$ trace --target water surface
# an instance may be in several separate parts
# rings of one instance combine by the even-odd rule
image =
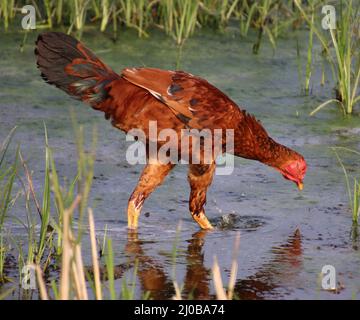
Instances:
[[[23,35],[12,33],[0,34],[0,142],[15,125],[18,125],[11,151],[20,142],[22,153],[33,173],[35,187],[40,193],[44,171],[44,121],[47,126],[50,144],[54,151],[57,167],[62,177],[73,177],[76,171],[76,154],[69,110],[73,106],[80,124],[85,126],[87,145],[91,145],[91,128],[96,125],[98,132],[97,160],[90,204],[94,209],[98,235],[100,240],[107,225],[109,237],[113,238],[119,289],[123,278],[131,279],[135,258],[139,260],[136,296],[140,299],[148,290],[153,298],[171,298],[174,293],[172,282],[173,263],[172,252],[178,224],[181,220],[181,230],[177,244],[176,279],[183,288],[184,297],[199,298],[213,298],[214,294],[211,272],[213,257],[217,256],[222,271],[224,284],[228,282],[235,236],[240,230],[241,242],[237,260],[239,265],[235,294],[239,299],[340,299],[359,298],[360,286],[360,257],[357,240],[351,237],[351,217],[343,174],[330,147],[339,146],[360,150],[359,117],[343,118],[335,107],[326,109],[315,117],[309,117],[308,113],[331,94],[331,80],[324,88],[320,86],[320,76],[315,72],[311,96],[301,95],[297,64],[295,34],[279,40],[276,53],[265,43],[258,57],[251,54],[252,43],[231,33],[220,34],[205,31],[187,41],[182,52],[181,69],[203,77],[226,93],[237,103],[258,117],[274,139],[302,153],[309,163],[304,192],[299,193],[294,185],[269,168],[259,163],[237,158],[232,176],[216,176],[208,193],[207,215],[214,224],[221,226],[224,214],[231,219],[231,224],[211,232],[201,232],[189,215],[187,202],[189,190],[185,166],[177,166],[162,185],[145,203],[137,235],[127,233],[125,211],[128,199],[141,171],[142,166],[130,166],[125,159],[126,142],[124,133],[111,127],[101,114],[67,96],[59,90],[44,83],[36,70],[32,43],[36,34],[30,36],[22,54],[18,49]],[[83,41],[116,71],[132,66],[144,66],[171,69],[175,68],[178,51],[172,40],[160,33],[154,32],[149,39],[138,39],[132,31],[122,32],[117,43],[90,31],[84,34]],[[323,266],[328,264],[335,266],[340,290],[336,293],[324,291],[319,283],[319,275]],[[25,241],[23,228],[9,218],[7,228],[15,238]],[[20,197],[11,214],[25,220],[24,199]],[[345,162],[353,172],[358,171],[358,159],[351,155],[344,155]],[[300,34],[300,43],[306,43],[306,34]],[[85,260],[90,263],[90,254],[85,254]],[[18,299],[18,292],[8,298]],[[83,249],[88,253],[89,249],[86,242]]]

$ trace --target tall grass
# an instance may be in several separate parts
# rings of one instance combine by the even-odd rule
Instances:
[[[0,0],[0,17],[2,17],[4,21],[4,29],[7,30],[8,30],[10,22],[14,19],[15,15],[15,0]]]
[[[44,5],[46,14],[47,24],[48,27],[51,28],[53,27],[52,17],[53,1],[49,0],[44,0]]]
[[[6,247],[4,241],[4,237],[1,231],[0,236],[0,283],[1,283],[5,282],[5,278],[4,269],[5,265],[6,253],[7,252]]]
[[[360,58],[359,54],[360,36],[358,31],[360,26],[360,18],[359,13],[360,3],[349,0],[340,1],[338,9],[336,29],[322,30],[317,26],[313,19],[304,9],[299,0],[293,0],[297,7],[310,27],[310,32],[316,35],[321,44],[332,69],[333,77],[336,84],[335,93],[335,97],[322,103],[311,112],[311,116],[329,104],[338,104],[345,114],[351,114],[355,105],[359,102],[360,96],[358,93],[358,88],[360,76]]]
[[[292,1],[268,0],[37,0],[31,2],[36,8],[38,20],[37,25],[42,28],[62,27],[66,26],[69,34],[75,29],[79,38],[85,27],[91,25],[98,27],[101,32],[106,32],[110,25],[112,25],[113,39],[117,39],[119,26],[136,29],[139,37],[145,37],[149,35],[148,30],[153,27],[157,27],[163,30],[180,45],[196,31],[203,27],[209,27],[222,32],[228,28],[238,25],[240,33],[243,37],[247,36],[250,28],[254,28],[258,35],[253,51],[258,54],[264,33],[274,47],[277,36],[284,30],[288,30],[294,19],[299,18],[291,6]],[[7,30],[14,21],[15,14],[19,14],[20,9],[23,5],[28,4],[25,0],[0,0],[0,19],[4,20],[4,29]],[[237,22],[236,24],[231,24],[231,20]]]
[[[253,23],[253,18],[256,12],[257,7],[257,3],[255,0],[251,5],[247,3],[249,2],[247,1],[243,1],[242,4],[242,8],[239,12],[240,20],[239,18],[240,24],[240,34],[244,37],[246,37],[250,28],[252,21]]]
[[[219,0],[204,0],[199,2],[198,21],[201,26],[207,26],[218,29],[224,31],[228,25],[231,19],[239,19],[241,8],[240,3],[245,1],[236,0],[230,1],[232,0],[217,1]]]
[[[313,45],[314,23],[314,18],[315,16],[314,9],[312,6],[311,21],[309,36],[308,42],[307,61],[306,67],[305,86],[305,93],[309,95],[310,85],[310,81],[312,73],[312,59],[313,53],[312,55]]]
[[[195,29],[197,21],[197,17],[199,6],[199,0],[161,0],[161,18],[164,24],[165,32],[173,37],[178,45],[181,45],[188,37],[192,35]]]
[[[105,31],[110,18],[111,11],[110,10],[110,5],[108,0],[103,0],[102,3],[102,16],[100,28],[100,31],[103,32]],[[97,6],[96,5],[96,1],[95,3],[96,8],[95,6],[96,17],[100,16],[100,12]]]
[[[24,266],[29,266],[36,270],[39,295],[41,299],[69,299],[86,300],[93,296],[99,300],[108,297],[112,299],[134,299],[137,273],[137,261],[135,264],[133,278],[129,286],[124,276],[122,280],[121,292],[117,293],[115,289],[115,276],[114,253],[111,239],[103,237],[107,244],[102,246],[101,251],[105,258],[106,273],[101,280],[99,252],[97,246],[95,224],[92,210],[88,207],[88,200],[91,188],[93,177],[96,141],[96,130],[93,130],[93,136],[90,149],[85,148],[85,140],[83,127],[77,124],[76,119],[72,114],[77,150],[77,169],[74,178],[62,184],[48,136],[46,126],[44,126],[45,134],[45,141],[44,182],[42,188],[42,202],[38,201],[39,197],[35,190],[32,172],[18,147],[14,163],[8,165],[9,160],[6,156],[15,129],[13,129],[0,147],[0,276],[0,283],[8,280],[5,276],[5,264],[8,253],[3,227],[8,219],[12,219],[25,228],[26,245],[11,235],[8,235],[17,251],[19,275],[18,282],[22,284],[22,271]],[[14,200],[12,194],[15,179],[19,179],[25,198],[25,207],[26,217],[24,221],[8,213]],[[82,254],[82,248],[85,230],[89,230],[92,268],[86,268]],[[50,286],[48,279],[48,270],[51,265],[53,269],[60,269],[59,280],[52,280]],[[40,219],[40,230],[36,227]],[[21,161],[23,172],[19,170]],[[11,279],[12,283],[18,279]],[[104,291],[108,287],[108,294]],[[13,288],[7,292],[13,292]]]
[[[14,128],[9,134],[4,141],[0,147],[0,183],[2,187],[0,191],[0,227],[2,227],[5,218],[10,206],[11,202],[12,190],[14,183],[15,177],[17,172],[18,156],[18,151],[16,154],[15,160],[12,165],[8,166],[5,161],[5,157],[7,152],[13,136],[16,128]]]
[[[88,198],[93,178],[93,170],[95,154],[96,138],[96,131],[93,132],[93,140],[90,152],[85,150],[84,143],[84,134],[82,126],[77,125],[76,119],[72,115],[76,140],[78,158],[77,173],[68,186],[61,185],[52,150],[49,145],[46,129],[45,130],[46,151],[45,154],[45,172],[44,193],[43,208],[50,212],[50,190],[53,191],[57,216],[57,220],[49,216],[45,219],[44,215],[45,211],[42,212],[42,228],[40,234],[40,245],[43,243],[42,238],[46,233],[50,219],[57,233],[58,241],[54,248],[56,253],[61,256],[61,270],[59,288],[54,283],[52,286],[53,292],[52,296],[56,298],[65,300],[74,298],[82,300],[88,299],[88,292],[81,249],[81,245],[84,226],[84,215],[87,208]],[[48,299],[48,293],[43,277],[45,265],[41,264],[41,260],[38,259],[34,261],[36,267],[41,298]],[[99,291],[99,274],[98,265],[94,262],[98,256],[92,258],[95,268],[95,290],[94,294],[97,298],[101,298]],[[89,218],[91,245],[94,246],[95,229],[92,212],[89,210]],[[76,220],[77,230],[73,229],[75,224],[74,219],[76,208],[79,212]],[[91,252],[97,252],[96,246]]]
[[[45,129],[45,173],[43,190],[43,194],[41,212],[41,224],[39,244],[39,248],[38,252],[39,252],[38,258],[36,262],[39,263],[42,255],[44,252],[46,247],[46,243],[47,239],[46,238],[49,226],[50,218],[50,201],[51,203],[50,194],[50,153],[48,139],[47,131],[45,126]]]
[[[212,270],[214,285],[216,296],[218,300],[232,300],[234,297],[234,289],[237,275],[238,267],[237,258],[239,250],[240,244],[240,233],[237,233],[233,249],[232,265],[231,265],[229,281],[227,292],[224,288],[219,265],[218,260],[216,256],[214,256],[214,260]]]
[[[355,225],[358,225],[358,222],[360,214],[360,177],[353,177],[351,182],[351,178],[348,173],[344,164],[337,151],[340,150],[348,152],[353,153],[360,156],[360,152],[346,148],[340,147],[334,147],[333,150],[342,169],[345,177],[348,196],[349,198],[349,205],[351,209],[352,213],[352,220]]]
[[[74,0],[72,1],[71,14],[71,18],[72,22],[68,30],[68,33],[70,33],[73,27],[74,26],[75,26],[79,36],[80,38],[86,22],[87,10],[88,5],[90,1],[88,0]]]
[[[4,272],[5,261],[7,253],[7,245],[4,239],[4,222],[12,203],[13,197],[12,193],[15,179],[17,174],[18,166],[19,150],[16,151],[15,159],[11,165],[8,165],[5,158],[13,136],[16,129],[14,127],[4,141],[0,146],[0,283],[5,281]]]
[[[180,236],[181,228],[182,225],[181,220],[177,227],[176,231],[176,235],[174,241],[172,249],[172,280],[175,291],[175,295],[173,299],[176,300],[181,300],[182,298],[182,291],[183,287],[179,285],[176,275],[176,262],[178,250],[178,244]]]
[[[263,0],[258,3],[256,8],[257,10],[257,18],[254,22],[257,30],[258,30],[257,40],[253,46],[253,53],[258,54],[262,40],[263,34],[266,33],[273,47],[275,47],[275,39],[273,33],[268,25],[271,18],[270,17],[271,13],[277,6],[277,1],[271,0]]]
[[[113,39],[117,40],[119,30],[123,27],[135,29],[139,37],[148,37],[150,29],[155,27],[164,30],[166,34],[172,37],[178,45],[181,45],[198,30],[205,27],[214,29],[223,32],[238,26],[239,34],[243,37],[247,37],[251,28],[257,35],[253,48],[253,53],[258,54],[263,41],[266,36],[271,45],[275,49],[278,36],[301,25],[301,20],[306,18],[311,25],[310,11],[322,2],[318,0],[312,0],[300,5],[299,0],[164,0],[47,0],[37,1],[33,0],[31,4],[35,5],[38,18],[38,28],[66,27],[69,34],[76,29],[77,36],[81,37],[82,33],[86,26],[95,26],[102,32],[107,32],[112,26]],[[8,29],[15,21],[14,17],[22,6],[27,4],[25,0],[0,0],[0,19],[4,19],[4,29]],[[295,10],[294,1],[301,10]]]

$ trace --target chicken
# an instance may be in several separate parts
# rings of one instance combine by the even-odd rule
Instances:
[[[71,96],[87,103],[93,108],[104,112],[106,119],[110,119],[113,126],[129,133],[134,129],[142,130],[145,134],[144,143],[146,147],[148,161],[129,200],[127,209],[128,227],[135,230],[138,226],[138,219],[145,200],[162,182],[175,165],[174,161],[165,162],[150,158],[149,149],[151,142],[149,131],[151,122],[156,121],[158,133],[165,129],[173,129],[179,138],[175,145],[179,150],[177,161],[184,156],[192,153],[195,141],[200,142],[200,156],[189,158],[189,167],[188,178],[190,186],[189,210],[194,220],[204,229],[213,229],[205,214],[206,192],[212,181],[215,170],[215,160],[218,155],[229,151],[225,149],[227,141],[225,134],[221,132],[220,148],[211,147],[212,157],[205,157],[206,147],[202,137],[194,134],[192,142],[182,148],[180,143],[184,130],[201,130],[206,129],[215,134],[215,130],[233,130],[233,136],[231,153],[236,156],[259,161],[277,170],[287,179],[296,183],[299,189],[303,189],[303,181],[306,171],[306,163],[302,155],[274,141],[255,117],[242,110],[228,97],[218,89],[203,79],[182,71],[171,71],[152,68],[126,68],[119,74],[115,73],[81,43],[72,37],[58,32],[46,32],[38,36],[35,52],[38,67],[44,80],[66,92]],[[167,141],[158,141],[157,150],[166,144]]]

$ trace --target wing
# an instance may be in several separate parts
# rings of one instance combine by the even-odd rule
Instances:
[[[171,71],[152,68],[127,68],[122,71],[122,77],[133,84],[143,88],[150,92],[153,96],[168,106],[175,114],[186,126],[199,129],[208,128],[210,129],[227,127],[227,120],[232,119],[235,114],[239,115],[239,109],[234,102],[218,89],[203,79],[181,71]]]

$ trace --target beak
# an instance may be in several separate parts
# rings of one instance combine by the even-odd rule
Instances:
[[[305,185],[301,182],[298,182],[297,185],[299,190],[302,191],[304,186]]]

